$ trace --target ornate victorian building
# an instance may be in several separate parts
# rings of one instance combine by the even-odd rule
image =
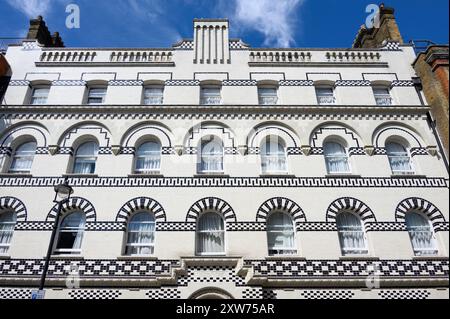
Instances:
[[[412,46],[386,41],[379,48],[327,49],[281,49],[252,48],[238,39],[230,39],[228,20],[194,20],[194,36],[166,49],[133,49],[71,48],[43,45],[32,38],[9,48],[6,55],[13,72],[0,113],[0,298],[29,298],[32,290],[37,289],[57,212],[53,188],[67,177],[75,193],[64,205],[58,225],[46,283],[46,298],[322,298],[448,298],[449,203],[448,174],[427,116],[430,108],[417,86],[412,65],[416,57]]]

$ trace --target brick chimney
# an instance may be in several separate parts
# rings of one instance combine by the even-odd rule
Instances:
[[[30,25],[29,30],[27,35],[27,39],[32,40],[36,40],[42,45],[46,47],[64,47],[64,44],[58,32],[55,32],[52,36],[48,29],[44,20],[42,16],[38,16],[37,19],[30,20]]]
[[[374,27],[369,29],[364,25],[362,25],[359,31],[353,44],[353,48],[377,48],[382,47],[385,40],[399,42],[401,45],[404,42],[394,15],[394,8],[386,7],[383,3],[378,7],[380,8],[379,12],[380,16],[379,21],[379,28]]]

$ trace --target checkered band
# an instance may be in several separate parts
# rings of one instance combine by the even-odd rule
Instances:
[[[193,50],[194,48],[194,44],[193,40],[182,40],[182,41],[174,45],[173,48],[179,50]]]
[[[99,147],[98,154],[99,155],[109,155],[113,154],[112,151],[111,147]]]
[[[450,226],[449,222],[438,222],[434,224],[435,232],[448,232],[450,230]]]
[[[194,147],[185,147],[184,149],[184,153],[188,155],[194,155],[198,153],[198,149]]]
[[[157,223],[164,222],[166,221],[166,215],[164,210],[160,203],[155,200],[151,198],[145,197],[139,197],[131,200],[124,204],[119,211],[116,217],[116,222],[128,223],[130,216],[138,212],[143,211],[148,212],[153,214]]]
[[[374,231],[406,231],[407,229],[405,224],[404,223],[392,222],[378,222],[374,223],[370,222],[365,224],[365,229],[367,232]]]
[[[166,300],[181,299],[181,292],[176,288],[163,288],[159,289],[153,289],[148,291],[145,295],[150,299],[164,299]]]
[[[245,286],[245,279],[235,274],[235,267],[225,266],[195,266],[193,267],[188,267],[185,274],[178,277],[177,282],[178,286],[188,286],[189,283],[233,283],[237,286]]]
[[[27,210],[23,202],[20,200],[14,197],[0,197],[0,213],[1,213],[5,211],[11,211],[15,213],[17,222],[25,222],[27,219]]]
[[[144,82],[141,80],[112,80],[108,82],[109,87],[110,86],[143,86]]]
[[[371,86],[371,82],[366,80],[338,80],[337,82],[336,80],[335,86],[353,87],[356,86]]]
[[[355,294],[351,291],[347,290],[308,290],[302,292],[301,295],[304,299],[309,299],[313,300],[315,299],[319,300],[324,299],[344,300],[353,298]]]
[[[189,232],[196,231],[196,223],[178,222],[162,222],[156,224],[156,231],[176,231]]]
[[[135,153],[135,148],[133,147],[121,147],[120,152],[120,154],[125,155],[134,155]]]
[[[200,85],[200,81],[196,80],[169,80],[165,82],[166,87],[167,86],[198,86]]]
[[[85,228],[86,231],[125,231],[126,229],[126,225],[125,223],[115,222],[95,222],[93,223],[86,223]]]
[[[303,153],[301,148],[299,147],[288,147],[287,150],[287,155],[302,155]]]
[[[383,156],[387,155],[387,152],[385,148],[377,147],[376,147],[374,151],[374,155],[385,155]]]
[[[322,147],[311,147],[310,154],[311,155],[324,155],[324,151]]]
[[[48,148],[46,147],[37,147],[36,149],[36,153],[34,154],[39,155],[48,155],[49,153]]]
[[[31,289],[26,289],[0,288],[0,299],[12,300],[27,299],[31,299],[32,291]]]
[[[251,155],[259,155],[260,153],[260,148],[258,147],[248,147],[248,154]]]
[[[227,155],[238,155],[240,154],[237,148],[235,147],[225,147],[224,150],[224,154]]]
[[[332,278],[348,278],[351,276],[365,277],[373,275],[373,270],[377,268],[377,273],[382,277],[392,278],[397,277],[409,277],[413,278],[420,277],[428,278],[431,276],[445,278],[449,275],[449,260],[379,260],[375,261],[365,260],[352,261],[340,260],[295,260],[289,261],[285,260],[281,261],[261,260],[247,260],[243,263],[249,267],[253,267],[255,277],[266,277],[291,278],[295,277],[300,278],[316,278],[320,276],[324,276]]]
[[[400,47],[400,43],[398,42],[390,41],[386,41],[386,43],[383,47],[382,50],[389,51],[401,51]]]
[[[53,226],[54,224],[50,222],[38,222],[32,221],[34,222],[17,222],[15,226],[15,231],[49,231],[53,230]]]
[[[378,293],[378,294],[382,299],[399,300],[411,299],[416,300],[424,300],[429,298],[431,294],[429,291],[425,290],[383,290]]]
[[[296,230],[299,231],[337,231],[337,228],[335,223],[320,222],[307,222],[305,223],[301,223],[297,225]]]
[[[279,82],[279,86],[313,86],[314,84],[315,83],[311,80],[282,80],[280,81]]]
[[[87,82],[83,80],[56,80],[52,82],[52,86],[86,86],[87,84]]]
[[[196,222],[200,215],[208,211],[213,211],[221,214],[224,218],[226,223],[232,222],[236,222],[236,216],[233,210],[229,204],[225,201],[221,199],[214,197],[207,197],[209,198],[204,198],[198,201],[192,205],[187,214],[186,218],[186,222]]]
[[[407,213],[413,212],[417,212],[425,214],[429,218],[432,223],[435,230],[439,228],[436,227],[446,222],[444,217],[440,210],[430,202],[424,199],[416,197],[412,197],[404,200],[397,206],[395,214],[395,218],[398,223],[405,223],[405,217]]]
[[[222,83],[223,86],[255,86],[257,85],[257,81],[253,80],[224,80]]]
[[[31,82],[27,80],[12,80],[9,82],[9,86],[29,86]]]
[[[12,149],[9,147],[0,147],[0,155],[2,155],[11,156],[12,152]]]
[[[306,217],[303,211],[298,204],[291,200],[286,198],[280,197],[276,197],[278,198],[273,198],[268,200],[262,204],[258,210],[256,218],[257,222],[267,223],[267,220],[271,213],[278,212],[284,212],[290,215],[293,219],[296,225],[297,226],[302,223],[306,222]]]
[[[412,148],[410,149],[411,157],[420,156],[426,156],[430,155],[427,150],[426,148]]]
[[[96,221],[96,213],[95,209],[91,203],[87,200],[83,198],[77,197],[72,197],[66,202],[62,205],[62,215],[72,212],[76,211],[80,211],[84,212],[86,219],[86,223],[91,223]],[[49,222],[55,222],[56,216],[58,212],[58,204],[55,204],[52,209],[47,216],[46,221]]]
[[[363,155],[367,155],[364,149],[365,148],[359,147],[353,147],[349,148],[349,156]]]
[[[129,276],[134,277],[148,276],[151,277],[162,275],[166,276],[171,274],[172,268],[176,267],[180,267],[179,261],[175,260],[122,260],[81,260],[77,259],[71,260],[66,259],[62,260],[52,259],[49,268],[48,273],[49,277],[65,277],[69,274],[71,269],[76,268],[81,278],[100,277],[109,278]],[[43,270],[44,264],[44,260],[36,259],[32,260],[16,259],[0,260],[0,278],[3,276],[12,276],[35,277],[40,276]]]
[[[74,149],[71,147],[61,147],[57,149],[59,150],[58,151],[57,154],[64,155],[68,155],[73,156],[74,152]]]
[[[249,48],[249,46],[241,41],[242,40],[230,40],[229,45],[230,50],[244,50]]]
[[[78,300],[110,300],[117,299],[123,294],[118,290],[73,290],[69,292],[69,296],[73,299]]]
[[[171,147],[162,147],[162,149],[161,154],[164,155],[172,155],[176,154],[175,148]]]
[[[23,41],[22,44],[22,50],[26,51],[30,50],[34,50],[41,49],[41,48],[37,42],[38,41]]]
[[[260,287],[256,287],[258,288],[247,288],[242,291],[242,299],[246,299],[255,300],[263,299],[263,289]]]
[[[266,231],[266,223],[264,222],[237,222],[235,223],[228,223],[226,229],[228,231]]]
[[[391,87],[412,87],[414,86],[414,82],[410,80],[396,80],[392,82]]]
[[[346,198],[341,198],[334,201],[329,207],[327,211],[326,217],[326,221],[334,223],[336,222],[336,217],[339,213],[344,212],[351,212],[355,214],[359,215],[364,224],[371,222],[376,224],[376,219],[371,209],[365,204],[361,201],[357,199],[349,197],[344,197]]]

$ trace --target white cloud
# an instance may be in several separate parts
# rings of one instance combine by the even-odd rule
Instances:
[[[249,29],[257,31],[263,34],[265,38],[264,45],[282,47],[289,47],[295,43],[294,36],[296,27],[298,29],[297,9],[303,4],[305,0],[235,0],[235,10],[232,14],[231,20],[238,27],[244,29]]]
[[[46,16],[49,11],[51,7],[50,5],[52,0],[6,0],[11,6],[20,11],[30,18],[35,18],[39,15]]]

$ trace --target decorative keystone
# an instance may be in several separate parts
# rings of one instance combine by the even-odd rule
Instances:
[[[244,145],[240,145],[239,147],[238,145],[238,152],[243,156],[247,155],[248,153],[248,146]]]
[[[426,149],[428,153],[432,156],[437,156],[438,152],[437,146],[427,146]]]
[[[57,154],[59,150],[59,146],[57,145],[49,145],[48,148],[49,153],[53,156],[53,155]]]
[[[183,155],[184,147],[180,145],[176,145],[175,147],[174,145],[174,149],[177,155],[178,154],[179,156]]]
[[[301,149],[304,155],[309,156],[311,153],[312,147],[308,145],[305,145],[301,146]]]
[[[112,145],[111,147],[112,153],[116,156],[120,154],[122,147],[119,145]]]
[[[367,145],[369,146],[364,146],[364,150],[367,155],[372,156],[375,154],[375,147],[371,145]]]

